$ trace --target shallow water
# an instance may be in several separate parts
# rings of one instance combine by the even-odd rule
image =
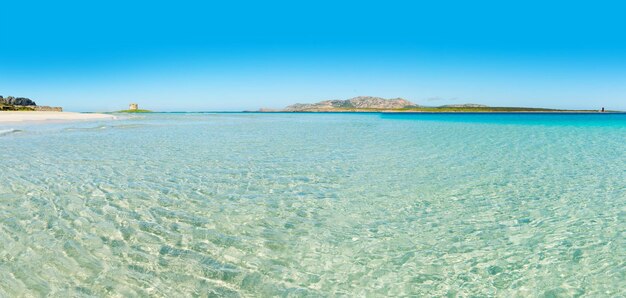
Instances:
[[[119,121],[0,126],[0,296],[106,296],[111,295],[198,296],[383,296],[414,295],[423,296],[626,296],[626,115],[456,114],[381,115],[377,114],[151,114]]]

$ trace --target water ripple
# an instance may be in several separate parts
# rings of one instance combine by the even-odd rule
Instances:
[[[0,140],[0,296],[327,296],[625,296],[626,150],[623,143],[626,127],[620,122],[584,121],[532,118],[532,125],[497,118],[465,120],[359,115],[233,114],[162,114],[120,120],[114,124],[63,124],[43,128],[27,127],[27,132]]]

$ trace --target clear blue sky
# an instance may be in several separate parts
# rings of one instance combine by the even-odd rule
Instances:
[[[0,60],[0,94],[29,97],[44,105],[59,105],[74,111],[105,111],[125,108],[129,102],[138,102],[142,107],[159,110],[233,110],[281,107],[296,102],[313,102],[326,99],[343,99],[361,95],[407,98],[419,104],[434,105],[470,102],[501,106],[518,106],[626,109],[626,5],[618,2],[590,1],[421,1],[307,1],[173,1],[169,2],[149,1],[5,1],[2,5]]]

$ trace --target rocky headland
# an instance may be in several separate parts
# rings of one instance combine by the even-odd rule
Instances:
[[[39,106],[32,100],[28,98],[22,97],[17,97],[9,96],[5,98],[0,95],[0,111],[35,111],[58,112],[62,112],[62,107]]]

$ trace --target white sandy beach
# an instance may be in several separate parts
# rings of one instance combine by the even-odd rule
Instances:
[[[113,115],[92,113],[61,112],[49,112],[27,111],[2,111],[0,114],[0,123],[11,122],[46,122],[69,121],[92,120],[111,120],[117,118]]]

